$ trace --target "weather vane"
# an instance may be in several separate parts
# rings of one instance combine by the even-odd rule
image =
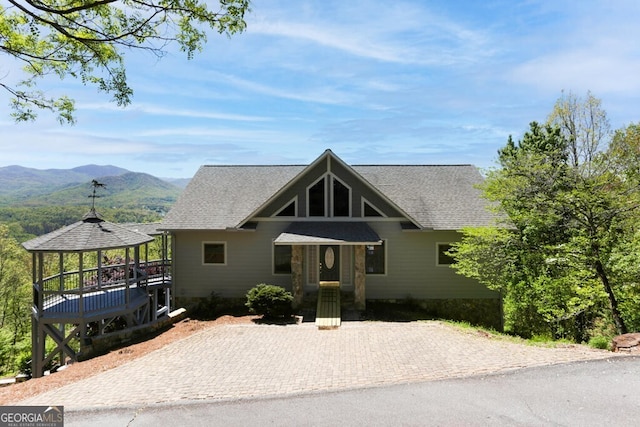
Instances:
[[[96,194],[96,191],[98,187],[102,187],[102,188],[106,187],[104,183],[99,183],[97,180],[93,179],[91,183],[91,184],[93,188],[92,194],[87,197],[92,198],[92,206],[91,210],[95,212],[95,199],[101,197]]]

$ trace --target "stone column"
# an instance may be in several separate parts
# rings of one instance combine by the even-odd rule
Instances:
[[[355,281],[354,298],[355,308],[358,310],[364,310],[366,306],[365,283],[366,274],[365,267],[365,245],[357,245],[353,248],[355,249]]]
[[[292,246],[291,267],[292,287],[294,300],[293,303],[294,308],[298,308],[302,305],[303,299],[303,246],[299,245]]]

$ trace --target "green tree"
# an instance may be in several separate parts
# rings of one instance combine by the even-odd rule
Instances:
[[[631,190],[625,195],[626,203],[620,208],[629,212],[625,214],[630,218],[624,223],[624,234],[611,253],[612,265],[610,273],[615,283],[619,284],[617,291],[620,301],[620,311],[629,329],[640,330],[640,277],[640,214],[632,214],[638,211],[640,203],[640,196],[637,190],[640,186],[640,124],[631,124],[625,128],[616,131],[609,147],[611,154],[611,167],[614,172]]]
[[[30,281],[29,256],[19,245],[17,241],[8,236],[8,227],[0,225],[0,348],[0,374],[15,371],[17,367],[17,361],[21,351],[28,348],[30,341],[29,305],[30,299]]]
[[[499,169],[489,172],[483,188],[485,196],[506,214],[506,220],[491,230],[465,230],[462,242],[454,247],[458,271],[502,292],[505,299],[506,325],[516,332],[530,335],[537,332],[546,325],[556,335],[572,333],[575,339],[584,339],[588,323],[601,314],[603,306],[619,334],[628,330],[625,319],[632,319],[620,309],[628,306],[628,301],[638,301],[637,285],[630,281],[636,252],[638,215],[637,126],[619,131],[611,142],[606,114],[600,107],[600,102],[589,94],[585,101],[565,95],[558,100],[546,126],[531,123],[530,129],[517,144],[510,138],[504,148],[499,151]]]
[[[127,83],[123,52],[127,49],[142,49],[162,57],[169,42],[177,42],[190,60],[207,40],[206,26],[219,33],[230,35],[245,30],[244,16],[249,7],[249,0],[219,0],[217,11],[211,3],[197,0],[9,0],[0,5],[0,51],[23,64],[25,79],[16,86],[0,82],[0,86],[11,94],[12,114],[17,121],[33,120],[36,116],[34,109],[46,109],[56,113],[60,122],[73,123],[74,101],[67,97],[51,98],[35,88],[37,80],[48,75],[78,78],[85,84],[94,84],[101,91],[111,94],[117,105],[123,106],[130,103],[133,92]]]

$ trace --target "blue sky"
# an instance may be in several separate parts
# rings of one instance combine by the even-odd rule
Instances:
[[[14,124],[9,117],[8,96],[0,93],[0,167],[14,164],[41,169],[73,167],[88,164],[110,164],[163,177],[191,177],[201,164],[308,164],[329,148],[349,164],[473,164],[485,168],[495,165],[496,150],[504,145],[510,134],[519,139],[531,121],[544,121],[563,90],[583,97],[589,90],[600,99],[614,129],[640,121],[640,6],[637,0],[529,1],[502,0],[482,1],[254,0],[246,32],[229,38],[212,34],[203,52],[190,61],[176,50],[160,60],[144,52],[126,52],[128,76],[134,91],[133,104],[123,110],[109,101],[111,97],[73,80],[48,80],[41,86],[52,95],[67,94],[77,99],[77,125],[61,127],[50,114],[42,113],[36,123]],[[0,68],[7,81],[20,76],[3,57]]]

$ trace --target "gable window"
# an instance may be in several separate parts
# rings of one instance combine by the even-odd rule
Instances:
[[[297,212],[296,205],[297,207],[296,199],[293,199],[288,205],[284,206],[281,210],[277,212],[274,216],[279,217],[295,217],[297,216]]]
[[[452,264],[455,262],[454,258],[447,253],[453,246],[449,243],[437,243],[437,266],[447,266]]]
[[[350,216],[350,189],[336,178],[333,178],[333,217],[346,217]]]
[[[326,214],[325,204],[326,200],[325,182],[325,178],[323,178],[318,181],[312,186],[308,190],[308,216],[320,216],[324,217]]]
[[[365,217],[383,217],[384,215],[375,207],[367,201],[363,199],[363,207],[362,209],[364,218]]]
[[[385,274],[385,259],[386,261],[385,252],[385,246],[384,241],[382,245],[365,245],[365,269],[367,274]]]
[[[275,245],[273,253],[274,254],[273,265],[273,270],[274,274],[291,274],[292,271],[291,266],[292,246],[288,245]]]
[[[222,265],[226,264],[226,243],[222,242],[210,242],[206,243],[203,243],[203,264],[215,264]]]
[[[345,184],[338,179],[330,175],[326,175],[307,188],[308,217],[349,217],[351,214],[351,189]]]

